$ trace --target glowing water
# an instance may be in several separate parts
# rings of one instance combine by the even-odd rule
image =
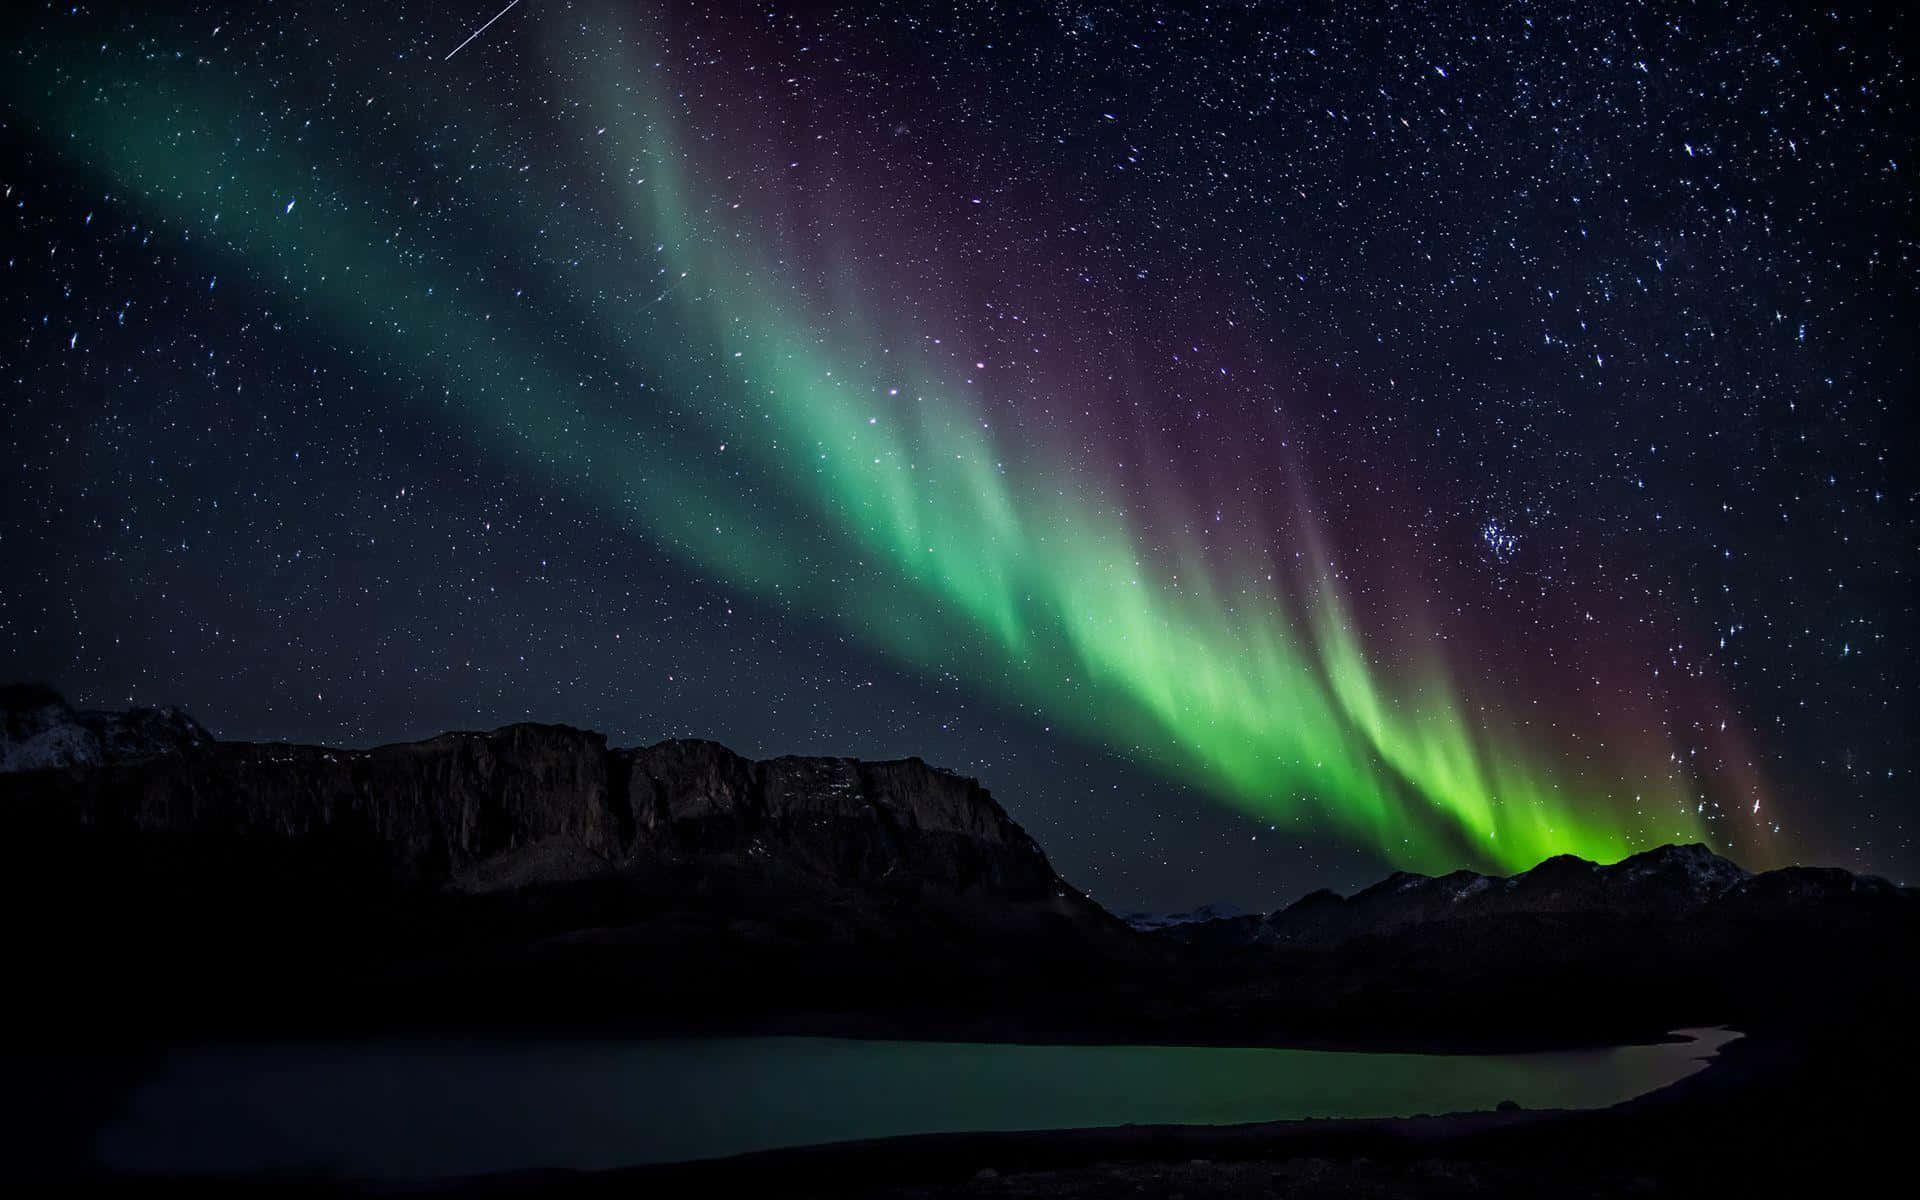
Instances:
[[[541,1043],[408,1042],[339,1047],[320,1044],[192,1050],[173,1054],[97,1141],[103,1164],[128,1171],[205,1172],[323,1170],[374,1178],[418,1178],[544,1167],[588,1169],[714,1157],[776,1147],[933,1132],[1054,1129],[1139,1124],[1234,1124],[1316,1117],[1374,1117],[1486,1110],[1509,1098],[1530,1109],[1603,1107],[1667,1085],[1695,1072],[1735,1033],[1694,1029],[1685,1043],[1514,1055],[1428,1055],[1155,1046],[1044,1046],[783,1038]]]

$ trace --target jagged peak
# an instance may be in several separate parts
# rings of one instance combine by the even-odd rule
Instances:
[[[1668,863],[1698,863],[1721,864],[1738,869],[1736,864],[1718,854],[1702,842],[1670,843],[1631,855],[1611,865],[1616,868],[1637,865],[1660,865]]]
[[[1354,894],[1353,901],[1406,892],[1433,883],[1433,877],[1414,872],[1404,871],[1395,871],[1380,881]]]
[[[1308,893],[1289,905],[1275,911],[1274,916],[1317,908],[1339,905],[1345,903],[1345,897],[1330,888],[1320,888]]]
[[[212,735],[181,707],[135,707],[125,711],[75,710],[57,690],[44,683],[0,684],[0,773],[91,766],[182,752],[213,743]]]
[[[1537,877],[1548,877],[1560,874],[1587,874],[1598,870],[1600,865],[1591,860],[1569,853],[1547,857],[1527,870],[1509,877],[1515,881]]]

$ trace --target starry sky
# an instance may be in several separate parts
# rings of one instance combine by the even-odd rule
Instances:
[[[1903,8],[1666,4],[517,3],[20,5],[5,17],[0,170],[3,676],[48,680],[82,705],[183,704],[222,737],[369,744],[534,718],[603,729],[617,745],[706,735],[746,753],[914,754],[983,779],[1074,882],[1116,909],[1278,904],[1318,885],[1352,889],[1391,868],[1519,870],[1555,852],[1609,860],[1662,842],[1703,840],[1752,867],[1818,861],[1913,881],[1915,615],[1915,96]]]

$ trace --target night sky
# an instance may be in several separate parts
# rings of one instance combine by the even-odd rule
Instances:
[[[915,755],[983,779],[1071,880],[1111,907],[1274,906],[1320,885],[1351,889],[1394,867],[1519,869],[1560,851],[1608,860],[1667,841],[1703,840],[1752,867],[1816,861],[1915,881],[1916,357],[1915,94],[1905,7],[1648,4],[624,4],[538,0],[481,3],[24,5],[4,18],[0,342],[6,466],[0,473],[0,677],[48,680],[80,705],[182,704],[221,737],[371,744],[531,718],[603,729],[617,745],[705,735],[747,754]]]

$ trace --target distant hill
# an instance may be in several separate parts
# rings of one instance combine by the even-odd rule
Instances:
[[[1668,920],[1724,911],[1760,912],[1770,906],[1802,904],[1844,897],[1891,899],[1903,891],[1884,879],[1831,869],[1790,868],[1755,876],[1699,844],[1662,846],[1604,866],[1570,855],[1554,857],[1511,877],[1488,876],[1465,870],[1434,877],[1400,871],[1348,898],[1322,889],[1268,915],[1212,915],[1151,926],[1151,931],[1170,941],[1215,947],[1336,947],[1358,938],[1384,936],[1431,925],[1525,915],[1594,915]]]
[[[1188,911],[1171,913],[1134,912],[1122,915],[1122,920],[1131,928],[1139,932],[1151,932],[1179,926],[1229,920],[1243,916],[1243,911],[1234,904],[1206,904]]]

